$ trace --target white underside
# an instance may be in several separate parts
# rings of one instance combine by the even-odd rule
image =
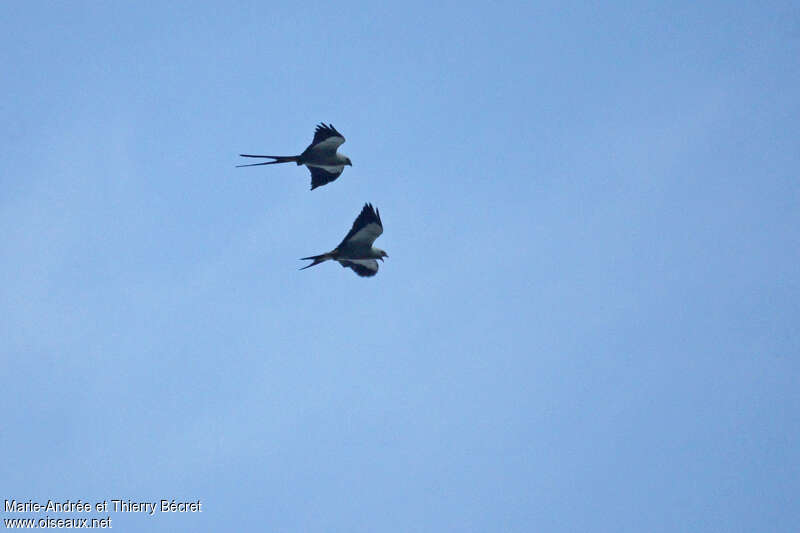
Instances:
[[[343,261],[361,265],[367,268],[372,271],[377,272],[379,268],[377,261],[374,259],[339,259],[340,263]]]
[[[327,172],[337,174],[335,173],[340,173],[344,170],[344,165],[338,165],[334,166],[332,165],[310,164],[307,163],[307,166],[321,169]]]

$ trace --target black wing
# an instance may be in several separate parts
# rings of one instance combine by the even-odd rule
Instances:
[[[363,242],[371,246],[374,241],[383,231],[382,224],[379,213],[371,204],[366,203],[361,212],[354,222],[351,229],[341,242],[340,246],[350,239],[357,241]]]
[[[321,123],[316,126],[315,133],[311,145],[316,145],[332,137],[338,137],[336,146],[337,146],[345,142],[344,136],[339,132],[335,128],[332,124]]]
[[[372,259],[368,259],[364,260],[338,260],[343,267],[350,267],[355,273],[361,277],[370,277],[377,274],[379,266],[376,260]]]
[[[343,168],[337,172],[329,172],[319,167],[307,165],[307,167],[310,171],[312,180],[311,183],[311,190],[331,182],[337,179],[341,175]]]

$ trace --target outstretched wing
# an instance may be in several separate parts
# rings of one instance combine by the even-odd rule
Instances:
[[[373,259],[355,260],[352,259],[348,260],[338,260],[343,267],[350,267],[355,273],[361,277],[370,277],[377,274],[379,267],[378,262]]]
[[[352,228],[339,245],[342,246],[346,243],[351,246],[354,245],[371,247],[373,243],[382,233],[383,229],[379,213],[371,204],[366,203],[361,212],[354,222]]]
[[[320,123],[316,128],[314,137],[312,142],[306,150],[312,150],[316,152],[335,152],[341,144],[345,143],[345,139],[343,135],[337,131],[333,125],[329,124]]]
[[[309,165],[306,165],[311,174],[311,190],[336,180],[341,174],[343,172],[344,166],[332,167],[321,167]]]

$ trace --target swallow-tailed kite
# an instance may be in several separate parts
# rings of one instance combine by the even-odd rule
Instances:
[[[295,156],[279,156],[240,154],[241,157],[274,159],[274,161],[236,166],[243,167],[267,165],[281,163],[294,162],[298,165],[306,165],[310,171],[312,180],[311,189],[330,183],[338,178],[346,165],[352,166],[351,159],[337,152],[338,147],[345,142],[345,138],[330,124],[320,123],[316,128],[314,137],[311,143],[302,154]]]
[[[344,267],[349,267],[358,275],[364,277],[374,276],[378,271],[379,266],[376,259],[383,261],[383,257],[389,257],[386,252],[372,246],[374,242],[382,233],[383,229],[379,213],[371,204],[365,204],[361,212],[354,222],[352,228],[339,245],[332,251],[324,254],[302,258],[302,260],[312,260],[314,262],[300,269],[305,269],[331,259],[338,261]]]

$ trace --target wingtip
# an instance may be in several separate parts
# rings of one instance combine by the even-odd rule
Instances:
[[[332,123],[327,123],[320,121],[316,126],[316,131],[322,130],[324,129],[328,129],[341,135]]]

